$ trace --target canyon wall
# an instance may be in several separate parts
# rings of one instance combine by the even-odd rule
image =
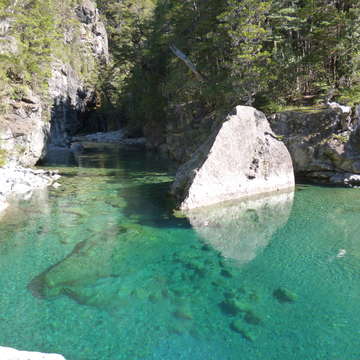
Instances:
[[[45,155],[48,145],[63,146],[69,146],[69,136],[73,135],[83,127],[87,109],[96,106],[95,83],[101,68],[108,60],[108,41],[105,27],[100,18],[95,1],[91,0],[84,0],[74,7],[62,8],[56,8],[59,13],[61,9],[67,12],[63,15],[67,20],[67,24],[59,24],[61,31],[59,44],[55,45],[50,57],[49,72],[41,88],[32,86],[18,74],[8,74],[0,95],[1,110],[0,117],[0,165],[11,164],[17,164],[25,166],[32,166]],[[7,16],[2,18],[0,29],[0,51],[1,55],[15,58],[23,56],[19,36],[16,29],[12,29],[14,12],[9,8]]]

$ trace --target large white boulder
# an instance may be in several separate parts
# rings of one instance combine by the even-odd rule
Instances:
[[[194,154],[192,158],[178,169],[171,191],[178,201],[180,209],[187,210],[220,202],[293,188],[294,184],[294,173],[291,158],[284,144],[272,131],[264,114],[251,107],[245,106],[237,106],[234,113],[230,114],[222,124]]]

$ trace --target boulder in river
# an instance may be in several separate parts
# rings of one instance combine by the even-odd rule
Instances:
[[[234,112],[228,115],[226,119],[210,136],[208,140],[195,151],[192,158],[178,169],[171,191],[178,201],[180,210],[186,210],[230,200],[287,189],[294,187],[294,176],[291,158],[284,144],[272,131],[264,114],[251,107],[245,106],[237,106]]]

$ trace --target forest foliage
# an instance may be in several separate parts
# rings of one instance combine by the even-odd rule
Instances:
[[[104,90],[113,93],[112,102],[121,108],[129,123],[163,121],[170,115],[175,105],[180,105],[195,116],[200,112],[210,112],[216,109],[228,109],[237,104],[251,104],[268,111],[276,110],[280,106],[336,100],[349,103],[360,102],[360,3],[356,0],[159,0],[98,0],[108,25],[114,62],[114,66],[108,74],[112,81],[104,85]],[[204,80],[200,82],[192,71],[171,51],[171,45],[181,50],[196,67]]]
[[[112,60],[102,75],[97,85],[103,97],[103,102],[120,112],[127,122],[135,127],[144,123],[166,121],[176,107],[196,116],[216,110],[227,110],[237,104],[250,104],[271,112],[282,106],[336,100],[352,104],[360,102],[360,1],[353,0],[97,0],[97,4],[108,31]],[[70,57],[77,52],[75,42],[71,53],[64,50],[64,32],[76,31],[72,24],[75,20],[72,16],[79,0],[0,0],[0,28],[10,18],[11,31],[8,35],[0,34],[0,50],[10,36],[16,39],[17,52],[0,52],[0,96],[10,89],[16,94],[24,86],[40,89],[46,88],[51,61],[58,56]],[[201,76],[201,81],[182,60],[175,56],[172,47],[180,50],[194,65]],[[7,87],[10,81],[17,86]]]

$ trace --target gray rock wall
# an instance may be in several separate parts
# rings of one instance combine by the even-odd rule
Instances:
[[[343,111],[339,108],[328,108],[326,109],[313,109],[297,111],[289,111],[277,113],[269,118],[271,126],[275,133],[281,136],[289,151],[293,161],[295,173],[300,176],[319,181],[345,185],[357,184],[360,178],[352,175],[360,173],[360,136],[359,119],[356,111],[352,117],[349,113]]]

